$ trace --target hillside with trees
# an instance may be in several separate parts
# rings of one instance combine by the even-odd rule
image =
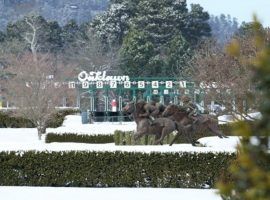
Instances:
[[[81,24],[81,23],[90,21],[95,15],[105,10],[108,4],[108,0],[56,0],[58,1],[52,0],[0,0],[0,30],[4,30],[8,23],[17,21],[17,20],[21,19],[26,15],[30,13],[34,13],[42,16],[46,19],[51,21],[57,21],[61,26],[65,24],[72,19],[76,21],[77,23]]]

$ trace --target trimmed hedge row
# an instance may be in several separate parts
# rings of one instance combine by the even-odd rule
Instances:
[[[114,134],[114,141],[116,145],[151,145],[153,144],[155,140],[155,136],[153,135],[148,135],[141,137],[138,141],[134,142],[134,131],[124,131],[117,130]],[[228,124],[221,124],[223,125],[219,125],[219,129],[226,135],[228,136],[232,135],[232,126],[234,125]],[[194,135],[194,139],[197,140],[203,137],[212,136],[214,135],[207,130],[203,132],[199,132]],[[174,139],[176,133],[172,133],[170,134],[164,138],[163,143],[164,144],[170,144],[173,139]],[[182,135],[180,135],[175,142],[176,144],[185,143],[189,143],[189,142],[186,136]]]
[[[134,140],[134,131],[124,131],[117,130],[114,134],[114,140],[116,145],[152,145],[155,139],[153,135],[144,136],[141,138],[136,142]],[[234,124],[235,123],[230,123],[226,124],[222,124],[218,125],[220,131],[221,130],[225,135],[229,136],[233,136]],[[192,137],[195,141],[203,137],[213,136],[213,134],[208,130],[203,130],[205,131],[198,132]],[[175,144],[188,143],[190,143],[185,135],[180,135],[175,142]],[[175,136],[175,134],[170,133],[172,134],[167,135],[163,141],[163,144],[168,144],[172,141]],[[249,121],[246,123],[249,123],[251,127],[255,127],[256,121]]]
[[[10,111],[5,111],[7,112],[0,112],[0,128],[33,128],[35,127],[33,123],[29,120],[25,118],[21,117],[14,116],[14,112]],[[53,114],[51,118],[47,123],[49,128],[55,128],[61,126],[63,122],[66,115],[74,114],[79,112],[78,110],[70,109],[66,109],[64,110],[59,110],[57,113]]]
[[[135,142],[134,139],[134,131],[124,131],[116,130],[114,133],[114,139],[115,145],[153,145],[153,144],[155,140],[155,136],[153,135],[146,135],[142,137]],[[175,136],[175,134],[170,134],[164,138],[163,143],[164,144],[170,144],[170,143],[173,139]],[[177,142],[179,143],[178,140]]]
[[[105,135],[101,134],[95,135],[81,135],[70,133],[59,134],[53,133],[48,133],[46,136],[45,141],[46,143],[59,142],[66,142],[85,143],[100,143],[98,144],[107,143],[112,143],[114,142],[114,138],[113,135]]]
[[[117,145],[151,145],[153,144],[155,140],[155,136],[154,135],[150,135],[144,136],[137,141],[135,143],[134,138],[134,131],[126,131],[116,130],[113,135],[105,135],[101,134],[97,135],[82,135],[70,133],[60,134],[51,133],[47,134],[46,139],[46,143],[57,142],[70,142],[91,143],[113,143],[113,142]],[[219,128],[227,135],[231,135],[231,131],[232,129],[231,125],[227,124],[223,124],[225,125],[219,125]],[[173,139],[175,136],[175,134],[170,134],[163,139],[163,144],[170,144]],[[211,136],[213,134],[206,132],[205,133],[201,132],[196,134],[194,139],[198,139],[202,137]],[[184,143],[188,143],[188,141],[186,137],[182,135],[177,139],[176,144]]]
[[[231,181],[227,173],[227,169],[230,163],[235,160],[236,155],[227,153],[174,153],[152,153],[148,154],[144,153],[124,152],[88,152],[84,151],[58,152],[35,152],[31,151],[25,152],[0,152],[0,186],[51,186],[92,187],[160,187],[183,188],[203,188],[205,183],[212,188],[220,176],[227,177],[228,181]]]
[[[16,117],[12,115],[12,112],[0,112],[0,128],[34,128],[34,127],[33,123],[29,120],[22,117]]]

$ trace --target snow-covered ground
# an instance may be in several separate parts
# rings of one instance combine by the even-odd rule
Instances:
[[[0,128],[0,151],[12,151],[21,150],[26,151],[30,150],[45,151],[61,151],[76,150],[80,151],[84,150],[89,151],[132,151],[149,153],[150,152],[183,152],[187,151],[198,152],[234,152],[236,146],[239,141],[239,137],[231,137],[223,139],[216,137],[201,138],[199,141],[203,147],[194,147],[189,144],[175,144],[172,146],[165,145],[159,146],[117,146],[112,143],[104,144],[92,144],[70,143],[45,143],[45,136],[44,134],[41,141],[38,140],[36,128]],[[121,123],[117,122],[109,122],[89,124],[82,124],[80,116],[71,115],[66,117],[62,127],[56,128],[55,129],[51,128],[47,129],[47,133],[55,133],[59,134],[66,133],[89,134],[113,134],[115,130],[120,130],[131,131],[136,129],[136,126],[134,122],[125,122]]]
[[[161,200],[222,200],[222,198],[216,194],[216,190],[203,189],[187,189],[165,188],[76,188],[42,187],[0,187],[0,199],[3,200],[75,200],[116,200],[151,200],[149,199]]]
[[[149,199],[163,200],[165,199],[172,200],[176,199],[203,200],[222,200],[216,193],[216,190],[208,189],[186,189],[164,188],[65,188],[43,187],[0,187],[0,200],[15,200],[58,199],[70,200],[77,199],[97,199],[101,200],[105,199],[116,200],[127,199],[131,200],[140,199],[140,200]],[[45,151],[67,151],[71,150],[102,151],[135,151],[148,153],[153,151],[160,152],[184,152],[188,151],[193,152],[235,152],[235,147],[239,141],[239,137],[230,137],[225,139],[221,139],[214,137],[201,138],[199,141],[204,147],[194,147],[189,144],[176,144],[172,146],[165,145],[161,146],[116,146],[113,144],[89,144],[67,143],[45,143],[45,134],[39,142],[36,129],[28,128],[0,128],[0,151],[26,151],[30,150]],[[135,123],[131,122],[126,122],[121,124],[117,122],[111,123],[99,123],[82,125],[80,116],[67,116],[63,124],[63,126],[55,129],[48,129],[47,133],[51,132],[60,133],[97,134],[112,134],[116,130],[135,130]]]
[[[238,120],[243,120],[243,116],[237,115],[223,115],[218,117],[219,123],[220,124],[224,124],[234,122]],[[248,114],[246,117],[245,115],[246,119],[247,120],[261,119],[262,116],[260,112],[254,112],[252,113],[248,113]]]

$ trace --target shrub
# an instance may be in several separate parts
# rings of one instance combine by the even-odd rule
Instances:
[[[222,174],[226,176],[226,170],[229,163],[235,159],[235,154],[225,153],[193,153],[185,152],[181,153],[177,152],[173,153],[156,153],[120,152],[96,152],[80,151],[58,152],[38,152],[30,151],[24,152],[19,151],[15,152],[0,152],[0,186],[57,186],[61,187],[65,186],[80,187],[161,187],[184,188],[202,188],[206,183],[212,188],[218,178]]]
[[[59,142],[66,142],[85,143],[97,143],[101,144],[104,143],[112,143],[114,142],[114,138],[113,135],[106,135],[102,134],[94,135],[81,135],[70,133],[59,134],[53,133],[48,133],[45,139],[46,143]]]
[[[33,128],[35,127],[33,123],[29,120],[25,118],[16,116],[16,115],[15,111],[4,111],[0,112],[0,127],[3,128]],[[63,110],[60,110],[52,116],[48,122],[47,123],[47,127],[54,128],[61,126],[63,122],[66,115],[74,114],[79,112],[78,110],[74,109],[67,109]]]

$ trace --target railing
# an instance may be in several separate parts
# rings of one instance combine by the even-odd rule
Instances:
[[[89,118],[89,123],[94,122],[121,122],[134,121],[128,117],[130,116],[123,115],[119,116],[121,115],[117,116],[94,116]]]

